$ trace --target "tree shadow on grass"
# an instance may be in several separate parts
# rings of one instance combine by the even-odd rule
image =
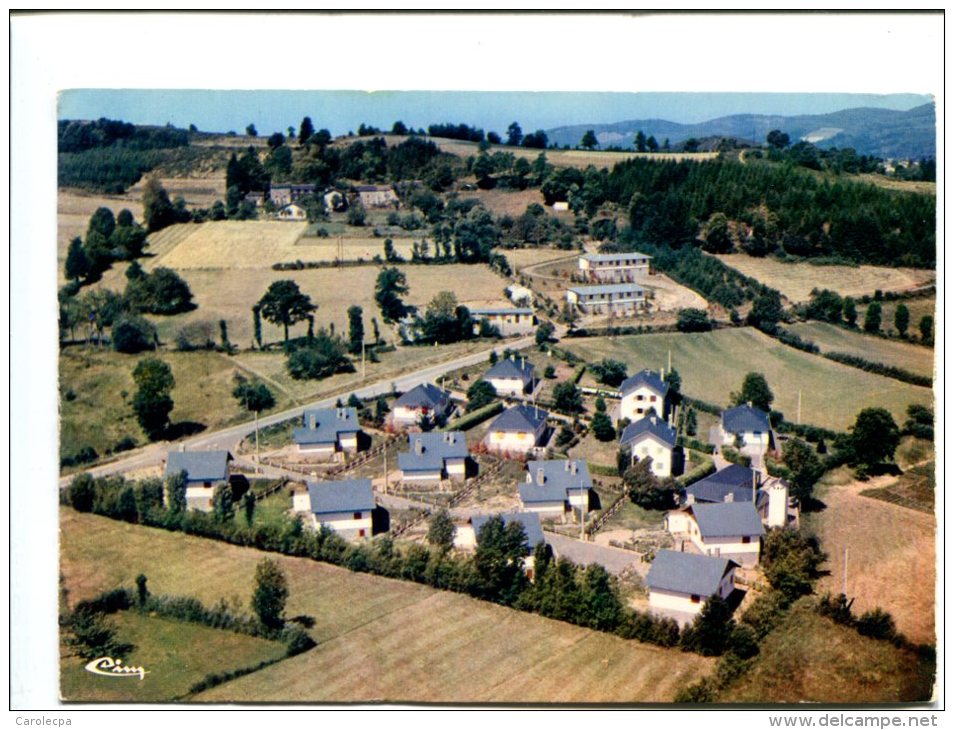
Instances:
[[[168,426],[164,435],[164,438],[171,441],[195,435],[206,430],[207,426],[201,423],[190,421],[180,421],[182,422],[173,423]]]
[[[800,502],[801,511],[804,513],[817,513],[827,508],[827,504],[821,500],[813,496],[803,499]]]

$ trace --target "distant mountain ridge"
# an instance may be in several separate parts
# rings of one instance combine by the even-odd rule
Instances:
[[[788,134],[793,143],[803,139],[823,148],[852,147],[860,154],[871,155],[887,159],[912,159],[936,156],[935,139],[936,118],[934,104],[930,103],[905,111],[874,108],[853,108],[827,114],[787,116],[775,115],[739,114],[721,117],[695,124],[685,124],[659,119],[628,120],[609,124],[574,125],[547,130],[548,140],[559,145],[577,146],[587,130],[594,130],[601,147],[616,146],[631,149],[636,132],[642,130],[647,137],[654,136],[661,146],[667,137],[673,147],[691,138],[703,138],[717,136],[731,137],[763,143],[769,131],[777,129]]]

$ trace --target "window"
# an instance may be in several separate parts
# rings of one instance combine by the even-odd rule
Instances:
[[[358,533],[358,537],[360,537],[362,538],[366,536],[366,530],[364,529],[359,529]]]
[[[641,394],[637,394],[636,399],[638,401],[642,401],[644,400],[644,396]]]
[[[640,408],[637,408],[636,411],[637,414],[641,415],[644,413],[644,409]]]
[[[697,595],[693,594],[692,596],[691,594],[691,602],[695,604],[696,604],[700,603],[701,599],[699,595]]]
[[[353,515],[353,519],[355,520],[359,520],[363,517],[361,512],[354,512]]]
[[[212,484],[211,485],[211,481],[205,481],[202,485],[206,488],[211,488]]]
[[[650,397],[650,401],[652,402],[656,402],[657,398],[655,395],[651,395]]]
[[[749,536],[743,536],[741,540],[743,544],[749,544],[751,541],[751,537]]]

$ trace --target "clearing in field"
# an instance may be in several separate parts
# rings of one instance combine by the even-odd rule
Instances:
[[[767,257],[753,257],[743,254],[716,255],[724,264],[778,291],[792,302],[809,301],[811,289],[829,289],[843,296],[857,297],[874,294],[875,290],[899,292],[913,290],[927,285],[937,279],[935,270],[861,265],[856,267],[846,266],[817,266],[806,262],[786,263]]]
[[[819,582],[818,591],[841,593],[844,569],[844,550],[848,548],[848,596],[855,599],[854,610],[856,614],[879,607],[889,612],[894,618],[899,630],[915,643],[935,643],[935,520],[933,514],[863,496],[861,492],[891,485],[897,477],[886,476],[823,489],[819,497],[827,505],[823,511],[806,516],[806,526],[820,537],[822,549],[829,555],[825,568],[831,572]]]
[[[836,624],[814,612],[809,597],[794,605],[779,627],[765,638],[753,666],[738,682],[717,698],[718,702],[758,704],[811,702],[860,704],[871,703],[925,702],[931,699],[934,687],[934,661],[918,656],[913,650],[897,648],[890,643],[862,637],[852,628]]]
[[[630,373],[645,368],[656,370],[666,367],[669,353],[672,357],[672,366],[682,377],[682,391],[688,396],[720,405],[728,405],[731,392],[739,390],[746,372],[760,372],[765,376],[775,396],[773,408],[782,411],[788,420],[795,421],[799,390],[802,395],[801,421],[835,430],[844,430],[853,423],[858,412],[867,407],[884,407],[891,412],[898,423],[905,421],[907,405],[914,403],[931,406],[933,402],[933,391],[846,366],[786,346],[752,328],[732,328],[703,333],[672,333],[563,340],[565,348],[590,362],[611,358],[626,362]]]
[[[286,615],[311,615],[316,623],[309,632],[320,646],[299,656],[196,696],[197,701],[289,701],[294,702],[395,700],[425,702],[668,702],[680,686],[697,680],[713,668],[713,660],[675,650],[660,649],[415,584],[356,573],[308,560],[268,555],[279,562],[288,579],[290,594]],[[62,510],[61,568],[73,601],[118,585],[131,585],[138,572],[148,576],[150,591],[193,596],[209,603],[234,596],[246,606],[253,588],[255,564],[266,554],[254,550]]]
[[[786,325],[786,329],[818,345],[822,352],[836,352],[849,354],[871,361],[903,369],[923,376],[934,377],[934,349],[926,347],[865,334],[860,331],[852,331],[826,323],[814,322],[792,324]]]

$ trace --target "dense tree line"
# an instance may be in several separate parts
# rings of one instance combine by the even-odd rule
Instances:
[[[163,127],[138,126],[130,123],[104,118],[94,121],[59,120],[57,127],[58,151],[62,153],[75,153],[95,148],[116,147],[137,150],[163,149],[186,146],[190,143],[188,132],[168,125]]]

